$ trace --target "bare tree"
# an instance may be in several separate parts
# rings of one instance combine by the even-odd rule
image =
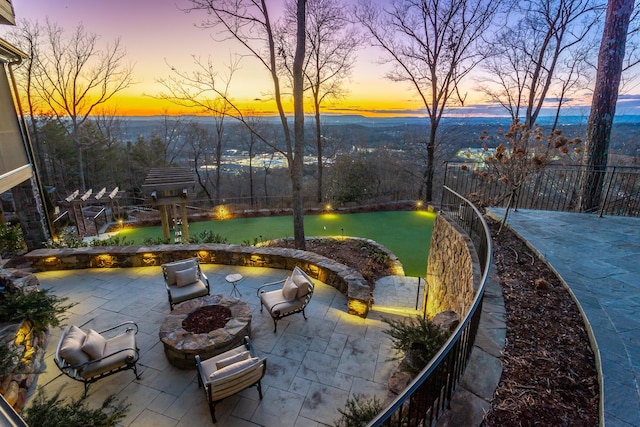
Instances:
[[[30,133],[34,143],[36,156],[42,176],[44,182],[51,184],[49,177],[49,171],[47,167],[45,146],[42,142],[38,130],[38,126],[41,113],[41,107],[40,100],[37,96],[34,89],[35,75],[38,71],[37,66],[43,30],[42,26],[38,22],[22,21],[8,34],[14,45],[26,53],[27,57],[15,69],[15,75],[17,84],[21,90],[20,93],[23,97],[21,104],[26,107],[31,126],[31,131]]]
[[[220,199],[222,149],[224,140],[224,121],[232,108],[229,101],[229,89],[233,76],[239,65],[238,59],[232,60],[228,67],[226,75],[222,75],[216,70],[210,57],[206,62],[194,57],[195,71],[191,72],[184,72],[171,65],[172,75],[165,79],[157,80],[165,87],[166,91],[161,93],[156,97],[168,100],[178,105],[186,107],[208,115],[212,119],[215,129],[214,161],[216,166],[216,173],[214,186],[215,196],[213,202],[217,203]]]
[[[393,0],[383,8],[377,7],[369,2],[361,0],[356,11],[356,17],[372,36],[372,44],[382,49],[385,54],[384,62],[393,64],[393,68],[386,76],[392,81],[409,83],[426,108],[429,122],[429,135],[426,141],[427,158],[423,177],[426,201],[432,200],[435,149],[437,141],[437,130],[444,112],[452,103],[464,104],[466,94],[461,94],[459,84],[484,57],[482,46],[488,29],[492,23],[501,4],[500,0]]]
[[[608,161],[608,152],[619,87],[624,64],[626,39],[628,35],[629,22],[634,9],[634,0],[610,0],[608,3],[604,29],[598,59],[598,65],[595,85],[590,115],[588,120],[584,154],[582,161],[585,171],[581,179],[580,195],[578,208],[581,212],[599,207],[605,169]]]
[[[305,34],[306,0],[295,1],[296,13],[296,33],[295,50],[292,68],[294,119],[294,127],[292,136],[284,107],[276,44],[275,26],[271,19],[266,0],[190,0],[192,7],[189,11],[202,10],[208,13],[200,25],[204,28],[221,28],[228,38],[237,41],[248,54],[262,65],[269,74],[273,83],[274,99],[283,129],[285,144],[284,154],[287,159],[290,178],[293,203],[294,238],[296,248],[305,249],[303,210],[303,187],[304,123],[304,80],[303,69],[305,54]],[[228,114],[248,125],[241,111],[231,103],[233,111]],[[254,132],[258,138],[268,143],[267,139]]]
[[[356,58],[355,52],[364,44],[364,39],[345,13],[346,5],[339,0],[307,0],[306,33],[306,56],[304,68],[305,91],[309,91],[314,114],[316,143],[317,177],[316,199],[319,204],[323,199],[323,166],[324,144],[321,111],[326,102],[343,98],[348,94],[343,82],[350,77]],[[290,64],[293,54],[289,48],[296,45],[290,42],[295,39],[296,17],[293,0],[288,0],[285,5],[287,13],[280,33],[279,50],[284,53],[284,67],[291,73]]]
[[[189,126],[186,130],[185,138],[191,149],[190,153],[193,157],[193,164],[198,182],[199,186],[205,193],[211,205],[214,206],[219,199],[220,188],[219,187],[220,183],[219,179],[216,181],[211,178],[210,167],[210,142],[212,138],[211,134],[204,128],[195,122]],[[219,161],[216,166],[217,172],[217,177],[219,177],[220,163]],[[211,194],[210,187],[212,187],[216,193],[215,197]]]
[[[124,63],[126,51],[120,46],[120,40],[116,39],[112,45],[107,45],[103,50],[98,46],[99,38],[96,34],[87,32],[82,24],[78,25],[70,36],[66,39],[64,29],[47,21],[46,30],[46,45],[42,47],[37,59],[38,73],[35,74],[35,87],[38,95],[55,115],[61,123],[68,124],[68,128],[74,142],[78,158],[80,187],[85,190],[85,176],[83,156],[84,147],[81,142],[80,129],[96,107],[105,103],[114,95],[132,84],[132,67]]]
[[[585,87],[585,70],[588,69],[589,49],[592,45],[590,36],[598,20],[601,8],[600,4],[594,0],[535,0],[518,3],[520,9],[513,12],[513,16],[521,18],[513,27],[507,27],[499,35],[490,59],[485,62],[486,77],[480,89],[493,100],[506,109],[513,123],[522,123],[529,129],[533,128],[550,91],[556,91],[558,102],[556,121],[559,115],[559,109],[572,92]]]

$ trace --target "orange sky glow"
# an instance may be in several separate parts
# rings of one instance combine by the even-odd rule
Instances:
[[[43,24],[48,20],[61,26],[68,34],[81,22],[87,31],[100,35],[100,43],[107,44],[119,37],[127,52],[127,59],[134,67],[134,84],[117,94],[106,104],[100,108],[105,111],[114,111],[119,115],[163,115],[202,114],[196,110],[183,107],[157,97],[165,89],[157,81],[171,76],[170,65],[185,72],[193,68],[194,56],[203,59],[211,57],[223,73],[232,56],[242,51],[236,45],[213,40],[216,36],[213,31],[196,28],[199,18],[197,13],[187,13],[183,11],[190,3],[186,0],[112,0],[108,2],[79,0],[14,0],[13,4],[18,25],[22,19]],[[326,114],[360,114],[366,116],[423,116],[422,103],[405,84],[389,82],[384,76],[386,68],[379,64],[380,52],[374,52],[372,48],[364,48],[359,52],[351,79],[344,85],[349,89],[346,98],[324,105]],[[267,115],[276,114],[276,106],[270,94],[274,91],[269,76],[252,58],[243,58],[239,69],[233,76],[230,95],[239,108]],[[267,5],[277,12],[282,8],[283,0],[270,0]],[[291,102],[285,102],[286,111],[292,112]],[[4,37],[9,28],[1,28],[0,36]]]
[[[243,52],[239,46],[219,40],[223,37],[213,30],[196,28],[202,14],[184,12],[190,3],[186,0],[120,0],[100,1],[74,0],[13,0],[18,26],[22,19],[43,24],[48,20],[60,26],[69,34],[81,22],[86,30],[100,36],[101,47],[119,38],[127,53],[127,61],[134,66],[134,84],[114,96],[102,109],[121,115],[160,115],[203,114],[199,111],[183,107],[158,97],[165,89],[157,80],[171,77],[171,66],[185,73],[194,69],[194,56],[205,61],[210,58],[221,73],[225,71],[232,57]],[[358,114],[371,117],[406,116],[425,116],[423,103],[406,84],[392,82],[384,78],[388,67],[379,63],[381,53],[370,46],[359,51],[351,78],[345,85],[349,91],[345,98],[324,105],[324,114]],[[247,57],[241,60],[240,65],[231,82],[230,94],[237,106],[244,110],[266,115],[276,114],[276,107],[271,95],[273,88],[269,75],[255,59]],[[469,78],[461,92],[468,94],[465,108],[452,108],[447,112],[452,115],[503,115],[504,111],[494,106],[490,109],[480,93],[474,90],[476,83]],[[268,5],[276,16],[281,11],[283,0],[269,0]],[[587,92],[575,103],[587,109],[591,100]],[[5,37],[9,27],[0,28],[0,37]],[[284,105],[288,112],[292,111],[290,101]]]

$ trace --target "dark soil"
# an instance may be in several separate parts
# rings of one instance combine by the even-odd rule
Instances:
[[[231,317],[231,311],[226,307],[218,305],[200,307],[185,318],[182,323],[182,326],[185,330],[196,334],[207,333],[216,329],[223,328]]]

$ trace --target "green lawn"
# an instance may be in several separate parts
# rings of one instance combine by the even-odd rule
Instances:
[[[406,276],[424,276],[426,272],[426,264],[432,229],[435,214],[421,211],[400,211],[398,212],[385,212],[350,214],[326,214],[304,216],[306,237],[317,236],[348,236],[369,238],[380,243],[397,255],[404,267]],[[252,241],[256,238],[266,240],[293,236],[293,225],[291,216],[276,216],[272,217],[244,218],[225,220],[217,220],[189,223],[189,235],[195,235],[206,229],[210,229],[222,236],[227,238],[229,243],[241,244],[245,241]],[[136,244],[142,244],[146,238],[155,238],[162,237],[161,227],[145,227],[123,230],[120,234]]]

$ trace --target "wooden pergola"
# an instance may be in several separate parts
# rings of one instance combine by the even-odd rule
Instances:
[[[81,195],[79,190],[76,190],[58,203],[59,207],[67,208],[71,210],[79,237],[87,234],[87,228],[86,219],[83,210],[87,205],[93,206],[97,205],[99,206],[108,205],[111,209],[112,215],[120,216],[120,207],[117,200],[122,197],[125,192],[120,190],[116,186],[112,191],[107,194],[106,188],[102,188],[101,190],[94,194],[91,188]],[[106,208],[102,208],[93,218],[95,224],[96,218],[104,212]],[[108,222],[108,220],[105,213],[105,222]]]
[[[195,178],[193,172],[188,168],[175,168],[161,168],[151,169],[148,173],[144,182],[143,187],[145,199],[150,205],[158,207],[160,214],[161,222],[163,233],[165,239],[170,239],[170,219],[173,219],[176,229],[174,242],[178,242],[189,239],[186,204],[195,184]],[[179,206],[179,219],[176,210],[176,206]],[[177,229],[177,225],[181,225],[181,231]]]

